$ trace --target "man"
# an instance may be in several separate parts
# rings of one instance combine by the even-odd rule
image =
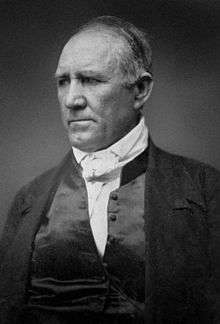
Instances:
[[[151,53],[149,43],[144,34],[133,25],[114,17],[99,17],[80,28],[66,44],[60,56],[56,73],[57,86],[62,118],[72,149],[59,166],[45,173],[26,186],[18,193],[6,223],[1,246],[0,323],[187,323],[218,323],[217,240],[217,218],[219,214],[217,172],[209,167],[189,159],[169,154],[154,146],[150,138],[141,111],[152,90]]]

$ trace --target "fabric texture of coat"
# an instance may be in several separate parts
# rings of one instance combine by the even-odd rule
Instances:
[[[218,253],[220,204],[220,196],[219,175],[217,171],[204,164],[165,152],[149,141],[146,176],[145,199],[146,235],[146,280],[145,284],[146,292],[146,324],[169,323],[194,323],[215,324],[220,323],[219,282],[219,257]],[[76,162],[73,163],[72,152],[70,151],[60,165],[46,172],[21,189],[17,195],[8,216],[1,240],[0,251],[0,324],[16,323],[16,317],[25,301],[26,287],[30,273],[29,268],[33,247],[34,239],[42,218],[48,210],[58,186],[65,172],[70,168],[75,172],[79,172]]]

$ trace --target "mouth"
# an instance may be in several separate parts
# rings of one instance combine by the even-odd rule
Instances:
[[[92,119],[74,119],[72,120],[68,120],[67,124],[68,122],[68,125],[70,125],[74,123],[87,123],[93,121]]]
[[[81,118],[83,119],[76,119],[68,120],[67,123],[68,127],[71,132],[81,131],[84,130],[84,131],[91,127],[94,121],[95,120],[87,118],[89,119]]]

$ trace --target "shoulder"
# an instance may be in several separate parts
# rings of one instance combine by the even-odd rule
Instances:
[[[157,146],[150,139],[150,145],[151,155],[152,155],[157,167],[167,168],[174,167],[175,169],[181,167],[187,170],[191,173],[197,172],[199,170],[205,170],[212,172],[217,175],[220,174],[220,172],[213,167],[206,163],[190,158],[180,155],[171,153],[162,149]]]
[[[153,167],[159,172],[161,172],[165,175],[172,178],[180,178],[189,179],[196,188],[206,197],[210,198],[214,193],[219,195],[220,200],[220,171],[211,166],[206,163],[198,161],[194,159],[171,153],[164,150],[158,147],[151,141],[151,154],[153,163]]]
[[[45,171],[39,175],[34,178],[29,182],[23,186],[21,187],[16,196],[17,197],[21,196],[25,196],[30,195],[34,197],[40,195],[41,191],[46,187],[52,182],[55,175],[57,171],[58,167],[59,166],[54,166],[56,167],[50,168],[50,169]]]
[[[12,206],[21,207],[21,205],[26,204],[31,204],[32,200],[36,199],[40,196],[46,194],[52,187],[56,185],[56,184],[59,180],[61,176],[69,166],[71,164],[72,167],[72,155],[70,150],[58,165],[53,167],[39,175],[23,186],[21,188],[16,195],[13,202]]]

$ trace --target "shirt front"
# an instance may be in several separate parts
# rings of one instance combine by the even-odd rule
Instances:
[[[97,248],[101,256],[104,256],[108,233],[107,210],[108,202],[110,193],[120,187],[121,171],[123,167],[146,149],[148,144],[148,131],[143,116],[137,126],[135,127],[126,135],[107,149],[92,153],[83,152],[73,146],[73,152],[77,161],[82,166],[82,175],[85,181],[87,190],[90,221],[92,231]],[[83,169],[83,161],[88,155],[91,160],[97,159],[101,167],[103,174],[108,171],[109,173],[107,180],[88,180],[84,174]],[[109,154],[113,154],[117,159],[115,164],[109,168],[109,162],[108,158]]]

